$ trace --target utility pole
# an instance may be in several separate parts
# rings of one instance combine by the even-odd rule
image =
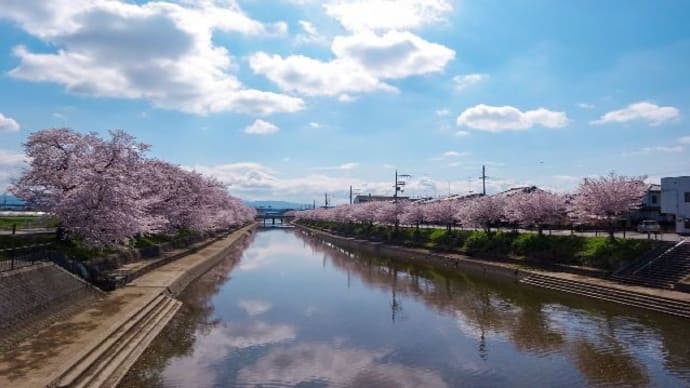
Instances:
[[[350,184],[349,189],[349,202],[351,206],[353,202],[352,194],[353,195],[352,187]]]
[[[313,200],[313,207],[311,208],[315,209],[316,207],[316,200]]]
[[[324,206],[327,210],[328,208],[329,203],[328,200],[328,195],[326,191],[325,196],[325,206]]]
[[[411,177],[411,175],[405,174],[398,174],[397,168],[395,171],[395,175],[394,196],[394,203],[397,203],[398,197],[398,191],[404,191],[402,187],[406,185],[406,181],[398,179],[401,178],[406,179]]]
[[[486,193],[486,174],[485,165],[482,165],[482,176],[479,178],[482,179],[482,193],[485,197]]]
[[[397,203],[397,195],[399,187],[398,184],[398,173],[396,168],[395,172],[395,176],[394,193],[394,203]]]

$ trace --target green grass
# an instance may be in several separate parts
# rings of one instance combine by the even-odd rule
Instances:
[[[611,240],[606,237],[552,236],[529,233],[469,231],[461,230],[400,228],[397,232],[392,226],[366,225],[350,223],[344,224],[301,220],[302,224],[323,229],[327,229],[341,235],[393,243],[413,247],[425,248],[437,251],[456,252],[483,257],[504,257],[523,258],[533,262],[586,266],[608,270],[615,270],[622,262],[632,260],[644,254],[654,247],[655,241],[634,239],[619,239]]]
[[[51,218],[47,217],[35,216],[2,216],[0,219],[0,230],[12,230],[13,225],[16,225],[18,230],[19,229],[42,227],[55,227],[57,224],[55,220]]]

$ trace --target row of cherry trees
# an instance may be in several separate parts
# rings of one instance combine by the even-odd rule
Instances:
[[[29,167],[11,189],[14,194],[36,209],[52,214],[58,219],[61,229],[93,246],[105,246],[125,242],[138,235],[157,233],[174,233],[180,230],[189,230],[203,232],[233,227],[247,222],[255,217],[254,209],[246,206],[237,198],[231,196],[221,182],[192,171],[188,171],[169,163],[146,157],[149,146],[138,142],[134,137],[122,131],[111,131],[110,138],[104,139],[94,133],[83,134],[67,129],[50,129],[32,133],[25,144],[25,151],[29,161]]]
[[[470,227],[482,228],[489,231],[492,226],[501,222],[505,222],[526,227],[535,227],[541,232],[545,226],[579,223],[601,226],[603,224],[607,226],[612,237],[615,225],[619,219],[640,206],[646,187],[643,177],[631,177],[619,176],[613,173],[607,176],[583,180],[574,194],[561,194],[537,189],[533,190],[518,191],[510,195],[478,196],[447,200],[439,200],[427,203],[401,201],[397,203],[385,202],[374,202],[352,205],[343,205],[328,209],[316,209],[298,212],[293,215],[299,218],[324,221],[343,222],[376,223],[418,225],[422,223],[445,225],[449,228],[454,224]]]

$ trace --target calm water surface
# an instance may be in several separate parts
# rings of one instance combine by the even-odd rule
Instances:
[[[262,230],[214,269],[195,282],[180,296],[185,305],[121,383],[122,387],[229,387],[233,386],[366,387],[474,387],[486,386],[555,387],[619,385],[673,387],[690,385],[690,321],[549,292],[490,277],[441,270],[343,250],[294,230]]]

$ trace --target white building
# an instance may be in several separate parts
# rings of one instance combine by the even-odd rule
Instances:
[[[661,212],[675,215],[676,229],[677,233],[686,235],[690,233],[690,176],[683,176],[679,177],[666,177],[661,179]]]

